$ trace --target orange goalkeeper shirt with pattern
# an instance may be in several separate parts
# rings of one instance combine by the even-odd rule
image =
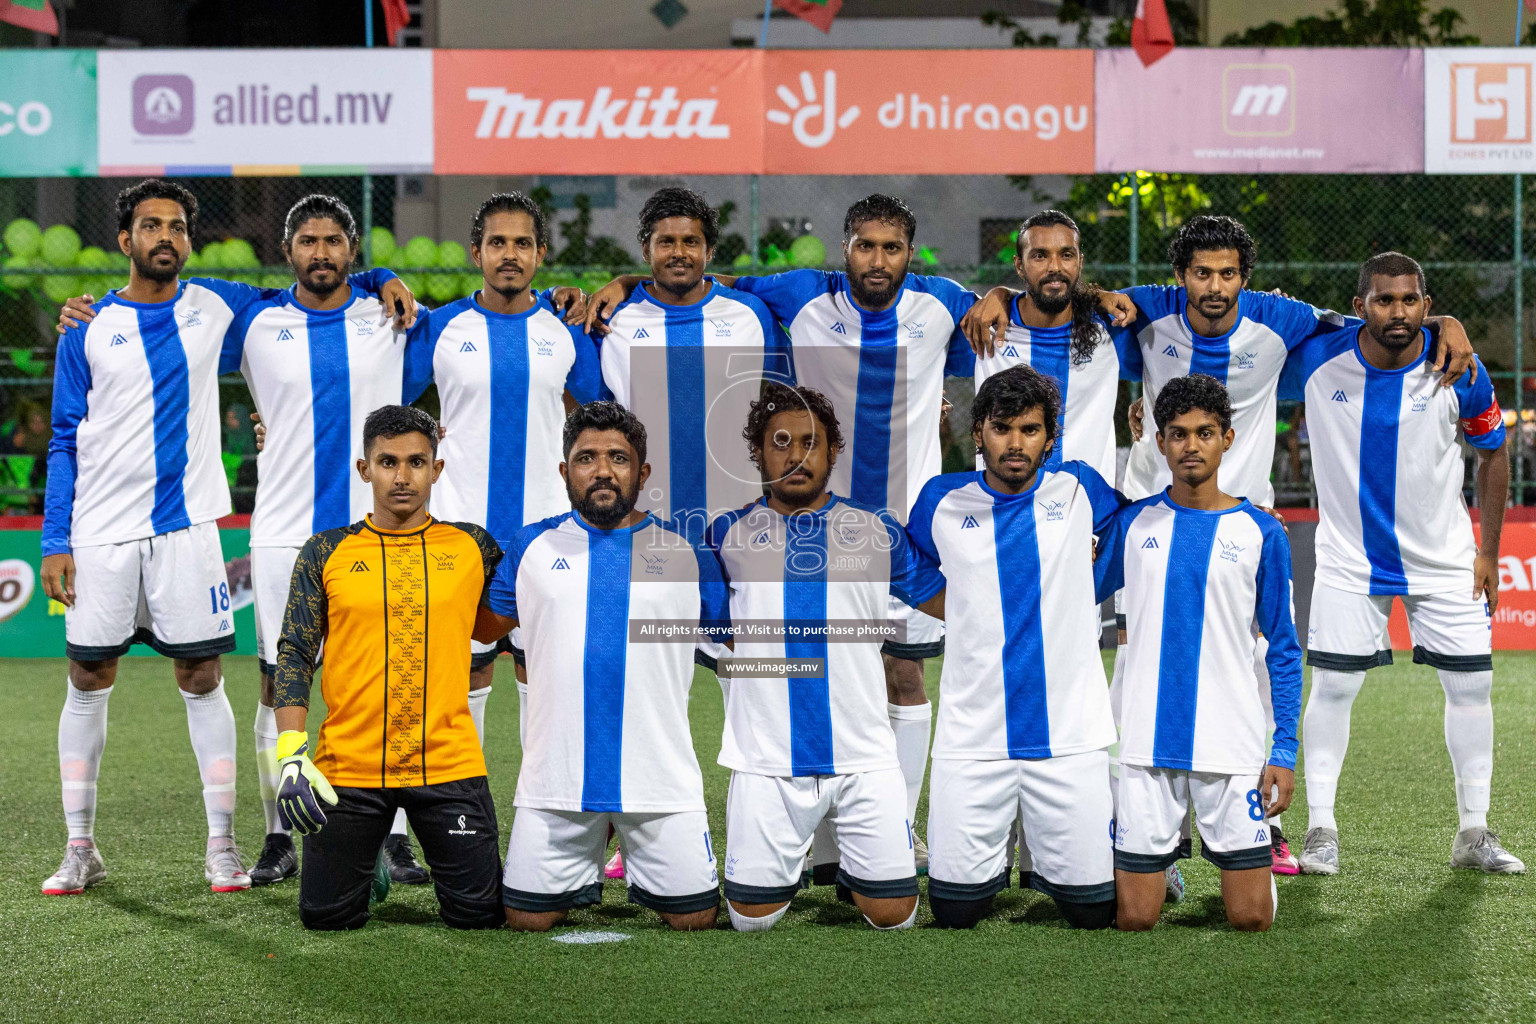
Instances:
[[[308,706],[311,678],[323,644],[322,690],[327,710],[312,761],[334,786],[394,788],[439,784],[486,774],[485,763],[468,705],[472,630],[482,597],[502,555],[497,543],[479,526],[430,520],[423,526],[401,533],[376,527],[369,516],[360,522],[314,535],[301,549],[296,562],[277,650],[276,707]]]

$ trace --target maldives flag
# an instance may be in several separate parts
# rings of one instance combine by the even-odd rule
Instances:
[[[410,16],[407,6],[406,0],[381,0],[385,22],[386,38],[390,46],[399,45],[398,37],[400,32],[409,24]]]
[[[830,28],[842,5],[842,0],[773,0],[775,6],[806,21],[825,33],[829,32]]]
[[[1171,23],[1163,0],[1139,0],[1131,30],[1131,45],[1145,66],[1149,66],[1168,54],[1175,46]]]
[[[0,0],[0,22],[10,23],[20,27],[57,36],[59,32],[56,14],[47,0]]]

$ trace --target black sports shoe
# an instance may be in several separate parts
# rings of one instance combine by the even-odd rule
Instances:
[[[287,833],[275,832],[267,835],[259,857],[248,873],[253,886],[263,886],[277,883],[296,874],[298,870],[297,852],[291,838]]]
[[[407,835],[398,833],[391,833],[383,843],[382,854],[393,882],[410,885],[426,884],[429,880],[429,873],[417,860]]]

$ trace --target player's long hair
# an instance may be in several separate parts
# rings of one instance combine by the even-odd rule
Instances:
[[[1073,288],[1070,297],[1071,312],[1070,357],[1073,366],[1089,362],[1102,339],[1099,309],[1100,291],[1096,288],[1082,284],[1081,276]],[[1037,212],[1022,222],[1016,234],[1016,256],[1022,257],[1023,237],[1030,228],[1056,226],[1068,227],[1077,237],[1081,253],[1081,232],[1074,220],[1061,210],[1048,209]]]

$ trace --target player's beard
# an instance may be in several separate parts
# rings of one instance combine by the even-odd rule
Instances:
[[[619,525],[634,509],[638,493],[626,494],[613,481],[596,481],[579,498],[568,482],[567,491],[573,508],[590,524],[600,529],[611,529]],[[599,505],[591,499],[596,490],[612,490],[617,496],[610,505]],[[610,486],[602,486],[605,482]]]
[[[1053,274],[1041,279],[1036,285],[1026,281],[1026,289],[1034,306],[1041,312],[1049,316],[1055,316],[1068,308],[1073,302],[1074,296],[1078,290],[1078,281],[1061,274]],[[1045,284],[1059,281],[1066,283],[1067,288],[1058,298],[1044,293]]]
[[[185,263],[187,257],[168,245],[157,245],[147,253],[131,252],[130,256],[135,270],[139,276],[157,284],[165,284],[176,279]],[[174,264],[169,267],[156,266],[153,259],[158,253],[170,251],[176,258]]]
[[[849,276],[849,290],[856,302],[867,308],[883,307],[891,302],[900,291],[907,272],[903,270],[900,274],[892,272],[889,285],[878,290],[865,289],[862,277]]]
[[[1393,352],[1400,352],[1408,347],[1422,335],[1422,322],[1418,325],[1414,325],[1408,320],[1392,321],[1383,325],[1381,333],[1372,325],[1367,325],[1374,340],[1383,347]],[[1409,329],[1399,338],[1385,333],[1385,329],[1401,324]]]
[[[333,282],[323,285],[317,285],[313,278],[319,266],[318,261],[311,261],[302,272],[298,266],[290,264],[296,279],[307,291],[321,298],[327,298],[347,282],[351,264],[337,264],[331,261],[325,261],[325,265],[335,273]]]

